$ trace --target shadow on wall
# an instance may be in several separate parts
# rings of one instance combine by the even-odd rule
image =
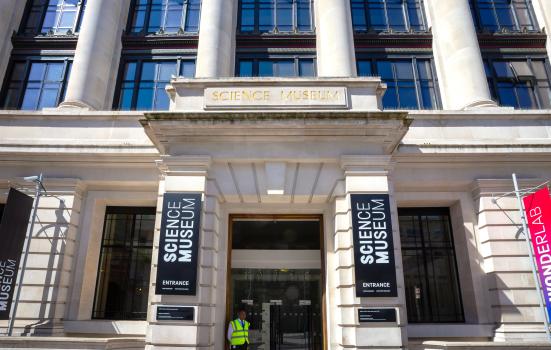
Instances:
[[[66,218],[70,218],[71,212],[66,206],[64,200],[56,196],[50,196],[46,195],[45,197],[56,198],[59,202],[58,206],[55,210],[55,222],[49,222],[40,219],[40,212],[44,213],[44,209],[39,210],[36,223],[40,228],[32,239],[40,242],[39,246],[50,246],[49,252],[39,250],[38,254],[43,255],[48,254],[48,259],[46,265],[38,267],[31,264],[32,268],[27,268],[26,274],[35,274],[40,271],[44,271],[45,275],[42,281],[42,290],[40,307],[35,317],[36,321],[25,326],[22,335],[52,335],[63,331],[56,331],[56,320],[64,318],[65,303],[58,303],[60,298],[60,293],[67,293],[68,285],[68,278],[63,278],[69,268],[64,266],[65,259],[67,259],[65,253],[67,245],[72,240],[68,237],[69,223]],[[38,253],[31,243],[30,255],[27,262],[28,267],[33,255]],[[32,300],[35,302],[39,300]]]

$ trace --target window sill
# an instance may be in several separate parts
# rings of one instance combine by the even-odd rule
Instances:
[[[485,338],[493,337],[493,332],[495,325],[487,324],[431,324],[407,324],[407,333],[409,338]]]
[[[92,334],[113,335],[136,336],[146,336],[147,321],[137,321],[115,320],[80,320],[74,321],[64,320],[64,330],[66,333],[81,334]]]

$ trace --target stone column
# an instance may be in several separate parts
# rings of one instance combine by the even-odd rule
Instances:
[[[237,9],[235,0],[203,0],[201,7],[201,13],[199,37],[197,56],[196,73],[196,78],[210,78],[229,77],[233,75],[234,69],[236,21],[236,11]]]
[[[122,31],[126,23],[125,19],[129,6],[129,0],[116,1],[108,0],[89,0],[85,10],[71,73],[64,102],[59,107],[73,107],[97,110],[110,109],[107,103],[113,93],[111,84],[112,78],[118,70],[118,58],[120,54],[121,38]]]
[[[337,288],[340,293],[337,315],[340,319],[338,328],[335,332],[335,342],[338,348],[393,349],[404,349],[407,345],[405,299],[400,239],[397,216],[397,210],[389,175],[392,168],[392,163],[389,156],[342,156],[341,163],[345,177],[344,191],[335,201],[335,250],[339,280]],[[364,298],[356,297],[352,224],[350,195],[354,193],[388,193],[390,198],[396,271],[398,290],[398,298]],[[395,308],[397,312],[397,323],[383,324],[367,324],[358,322],[357,314],[360,307],[376,307]]]
[[[486,286],[493,313],[490,318],[497,326],[494,336],[494,341],[545,341],[546,337],[543,324],[545,315],[539,307],[539,303],[530,263],[527,244],[519,230],[521,226],[517,199],[512,196],[500,198],[497,205],[491,201],[495,193],[507,193],[513,190],[512,180],[478,179],[473,184],[473,196],[478,217],[477,235],[479,252],[482,259],[487,281]],[[520,188],[527,188],[540,185],[543,181],[543,180],[520,181]]]
[[[548,57],[551,57],[551,2],[547,0],[535,0],[531,3],[533,3],[534,10],[536,15],[536,19],[539,25],[539,28],[546,31],[547,36],[547,51]]]
[[[0,3],[0,81],[4,81],[4,75],[9,61],[12,48],[11,38],[13,33],[18,30],[21,21],[25,6],[25,1],[15,0],[2,0]]]
[[[317,52],[317,68],[319,77],[353,77],[357,76],[353,32],[350,6],[349,1],[337,0],[318,0],[314,2],[315,9]]]
[[[219,238],[219,226],[217,212],[217,199],[206,194],[207,178],[207,171],[211,162],[210,157],[206,156],[173,157],[168,156],[158,163],[161,174],[161,180],[159,186],[158,212],[155,230],[149,298],[148,326],[146,337],[146,349],[150,350],[157,349],[197,348],[205,349],[212,348],[222,339],[215,339],[214,335],[216,320],[215,316],[216,298],[217,261]],[[166,192],[190,192],[203,194],[203,200],[201,214],[200,244],[199,251],[197,291],[195,296],[155,295],[155,285],[157,270],[157,261],[160,231],[160,223],[163,197]],[[166,305],[181,305],[197,307],[197,313],[194,321],[182,321],[178,322],[156,321],[155,316],[155,309],[159,304]]]
[[[492,99],[485,74],[483,63],[476,32],[469,5],[467,0],[428,0],[428,7],[433,30],[433,51],[444,109],[455,110],[461,110],[484,107],[495,107],[496,103]]]
[[[44,184],[48,192],[46,196],[41,197],[38,208],[37,218],[32,235],[29,251],[14,328],[14,335],[55,335],[62,336],[64,332],[63,324],[73,268],[80,215],[80,210],[84,188],[79,179],[58,179],[46,178]],[[29,186],[30,192],[34,191],[34,186],[21,181],[15,181],[24,186]]]

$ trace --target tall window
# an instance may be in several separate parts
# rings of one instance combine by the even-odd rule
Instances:
[[[32,0],[29,5],[27,14],[21,32],[25,35],[51,34],[62,35],[78,32],[84,11],[86,0]]]
[[[544,59],[531,59],[514,60],[488,59],[485,62],[485,68],[490,88],[495,99],[497,99],[502,106],[509,106],[521,109],[551,108],[551,100],[550,77],[548,69],[548,65]]]
[[[427,30],[426,23],[422,7],[422,0],[351,0],[351,6],[353,26],[355,31],[359,32],[366,31],[387,32],[391,31],[398,32],[407,32],[411,31],[418,32]]]
[[[477,27],[481,30],[493,32],[504,31],[516,32],[521,31],[537,31],[538,29],[533,10],[531,0],[470,0],[471,9]]]
[[[237,75],[241,77],[310,77],[315,76],[314,58],[300,58],[296,57],[294,58],[242,58],[238,60]]]
[[[199,25],[201,0],[135,0],[133,4],[133,13],[131,19],[130,32],[136,34],[161,33],[197,33],[199,29]]]
[[[166,110],[169,106],[169,97],[164,88],[170,81],[173,76],[194,77],[195,73],[195,59],[153,60],[128,60],[123,63],[122,77],[119,86],[119,92],[116,106],[122,110]]]
[[[240,11],[238,28],[241,32],[246,33],[257,32],[255,33],[302,32],[311,32],[313,27],[312,20],[312,0],[240,0],[239,5]]]
[[[409,323],[441,323],[464,322],[464,317],[458,278],[457,265],[449,215],[449,210],[445,208],[409,208],[407,209],[399,209],[399,220],[405,283],[405,288],[408,319]]]
[[[11,73],[4,89],[3,98],[3,108],[8,109],[39,110],[46,108],[55,107],[62,101],[65,94],[65,89],[69,76],[71,68],[71,62],[66,59],[57,61],[14,61],[11,65]]]
[[[369,60],[361,58],[357,60],[357,70],[359,76],[380,76],[383,82],[387,84],[387,89],[383,97],[383,107],[389,109],[434,109],[439,107],[439,101],[436,88],[437,84],[436,74],[434,74],[431,59],[393,59]]]
[[[93,314],[93,318],[127,320],[144,320],[147,314],[148,294],[156,208],[120,207],[107,207],[106,211],[98,271]]]

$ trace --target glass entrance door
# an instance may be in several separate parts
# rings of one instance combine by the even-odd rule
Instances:
[[[321,216],[284,217],[271,216],[257,217],[245,216],[241,218],[232,217],[230,234],[231,248],[231,265],[228,278],[230,283],[228,303],[228,319],[235,319],[238,308],[242,307],[246,309],[251,326],[249,336],[251,350],[317,350],[323,348],[322,321],[323,270],[321,260],[321,220]]]
[[[277,350],[321,349],[321,269],[270,269],[236,268],[232,270],[232,297],[231,313],[234,314],[239,307],[245,307],[248,314],[248,319],[251,324],[250,337],[250,349]]]

